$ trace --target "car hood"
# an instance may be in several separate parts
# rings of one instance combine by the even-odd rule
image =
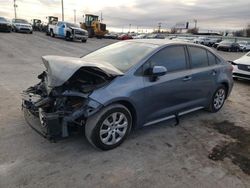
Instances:
[[[248,56],[244,56],[234,61],[237,65],[238,64],[250,65],[250,57]]]
[[[77,27],[70,27],[70,28],[81,31],[87,32],[87,31],[81,28]]]
[[[42,59],[45,66],[47,70],[47,77],[48,87],[55,87],[63,85],[75,72],[82,68],[86,67],[96,69],[98,69],[104,73],[109,77],[117,76],[119,75],[123,75],[123,73],[119,70],[110,64],[106,62],[95,61],[91,61],[80,58],[69,57],[59,56],[43,56]]]
[[[30,24],[22,23],[14,23],[14,25],[19,26],[32,26]]]
[[[10,22],[4,21],[0,21],[0,24],[10,24]]]

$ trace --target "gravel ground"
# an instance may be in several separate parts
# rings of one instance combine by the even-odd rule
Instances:
[[[216,114],[211,114],[205,111],[201,111],[181,117],[180,126],[174,126],[174,122],[166,122],[153,126],[134,131],[124,143],[116,149],[105,152],[99,151],[90,146],[83,136],[77,135],[55,143],[51,143],[40,136],[27,126],[22,113],[20,92],[38,81],[35,77],[44,69],[40,57],[48,54],[78,57],[100,47],[115,42],[111,40],[90,39],[87,43],[73,42],[67,42],[61,39],[51,38],[35,31],[34,35],[11,33],[0,33],[0,136],[0,188],[27,187],[31,188],[38,187],[109,187],[200,187],[250,187],[250,177],[242,169],[240,164],[233,161],[230,156],[226,156],[221,160],[212,160],[208,157],[214,148],[226,143],[237,142],[237,138],[229,136],[215,129],[213,125],[220,125],[226,122],[237,127],[241,127],[249,132],[250,112],[250,83],[242,81],[236,82],[232,93],[222,110]],[[233,60],[243,55],[242,53],[235,53],[219,52],[226,60]],[[249,145],[244,148],[249,149]]]

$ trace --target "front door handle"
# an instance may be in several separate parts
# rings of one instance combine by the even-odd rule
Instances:
[[[190,76],[186,76],[181,80],[186,81],[188,81],[192,79],[192,77]]]
[[[212,70],[212,73],[211,73],[214,77],[217,73],[217,71],[216,70]]]

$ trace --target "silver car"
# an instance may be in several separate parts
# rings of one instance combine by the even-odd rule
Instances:
[[[23,32],[32,34],[33,33],[33,29],[31,24],[30,23],[29,24],[27,20],[23,19],[13,19],[12,22],[12,27],[13,31],[18,32]]]
[[[84,127],[86,137],[91,144],[103,150],[113,149],[122,143],[129,134],[132,129],[152,125],[173,118],[178,122],[180,116],[201,109],[206,109],[211,112],[216,112],[221,109],[233,86],[232,73],[232,65],[227,62],[208,48],[200,45],[194,44],[155,39],[143,40],[139,39],[112,44],[89,54],[81,58],[54,56],[43,56],[43,60],[46,70],[38,76],[40,82],[24,91],[23,98],[23,106],[25,117],[29,124],[42,135],[51,139],[69,136],[71,127]],[[35,123],[33,119],[39,119],[40,124]]]

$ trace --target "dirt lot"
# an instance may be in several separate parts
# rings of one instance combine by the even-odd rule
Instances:
[[[37,187],[109,187],[217,187],[250,187],[249,169],[250,165],[250,143],[249,139],[250,133],[250,82],[237,81],[230,97],[221,111],[216,114],[201,111],[182,117],[180,125],[175,127],[173,122],[166,122],[133,132],[123,145],[116,149],[106,152],[99,151],[91,147],[80,134],[56,143],[51,143],[40,136],[27,126],[22,114],[20,91],[37,82],[36,76],[44,69],[40,57],[48,54],[71,56],[80,56],[90,51],[114,42],[110,40],[91,39],[85,44],[78,42],[67,42],[63,40],[48,37],[41,33],[28,34],[0,33],[0,155],[0,188],[28,187],[32,188]],[[220,52],[227,60],[233,60],[240,57],[243,53],[234,53]]]

